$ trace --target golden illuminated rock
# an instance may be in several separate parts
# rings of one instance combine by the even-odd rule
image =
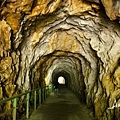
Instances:
[[[9,54],[9,50],[11,49],[11,39],[10,41],[11,34],[11,30],[10,26],[6,23],[7,22],[3,20],[1,21],[0,22],[0,57],[8,56],[6,55]]]
[[[82,13],[87,11],[92,10],[92,8],[90,4],[85,2],[82,1],[84,0],[68,0],[68,8],[67,8],[70,15],[78,14],[78,15]]]
[[[14,33],[18,32],[20,25],[20,13],[15,14],[17,13],[13,14],[8,14],[6,19],[8,23],[11,27]],[[16,20],[16,18],[17,18],[17,19]]]
[[[107,0],[101,0],[105,8],[106,12],[108,16],[111,20],[115,20],[115,19],[119,18],[120,14],[120,11],[119,13],[120,9],[120,1],[118,0],[117,1],[109,0],[105,1]]]

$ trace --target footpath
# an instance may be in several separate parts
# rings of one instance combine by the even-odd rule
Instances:
[[[49,97],[47,98],[45,102],[38,107],[36,111],[33,112],[29,119],[26,120],[95,120],[90,111],[90,110],[87,109],[85,105],[81,104],[75,94],[73,93],[64,86],[63,86],[58,89],[58,94],[57,92],[55,93],[51,93]]]

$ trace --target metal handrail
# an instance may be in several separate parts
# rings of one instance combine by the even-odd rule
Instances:
[[[41,88],[34,89],[30,91],[27,91],[23,93],[13,96],[12,97],[1,100],[0,99],[0,104],[1,106],[4,102],[5,103],[9,101],[12,101],[13,99],[13,108],[9,109],[12,110],[13,110],[13,120],[16,120],[17,104],[17,98],[22,97],[20,96],[26,95],[26,99],[25,101],[22,102],[22,104],[25,103],[26,100],[26,117],[27,118],[29,118],[29,111],[30,103],[29,105],[30,97],[30,93],[34,92],[34,110],[36,110],[37,106],[36,108],[37,100],[37,94],[39,99],[39,104],[41,104],[46,98],[48,93],[53,92],[51,91],[52,87],[50,84],[50,86],[46,86]],[[5,115],[9,112],[5,112],[1,114],[0,113],[0,117]],[[37,93],[38,90],[38,95]]]
[[[24,93],[22,93],[18,95],[12,96],[12,97],[1,100],[0,99],[0,104],[6,103],[6,102],[11,100],[15,98],[18,98],[22,96],[28,94],[26,93],[30,93],[36,90],[41,89],[39,88],[35,89],[30,91],[28,91]]]

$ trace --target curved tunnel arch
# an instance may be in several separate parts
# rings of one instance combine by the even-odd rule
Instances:
[[[33,70],[30,70],[35,72],[34,76],[37,77],[34,79],[38,79],[37,76],[40,76],[39,79],[40,77],[39,81],[41,85],[45,85],[44,84],[48,85],[52,83],[55,84],[58,82],[58,77],[63,76],[65,79],[65,85],[70,89],[77,94],[81,101],[82,101],[86,102],[85,98],[86,94],[86,82],[83,74],[86,74],[84,71],[86,71],[90,66],[88,61],[84,57],[79,54],[66,51],[59,51],[59,50],[47,55],[43,57],[43,60],[41,57],[41,61],[38,61],[37,65],[38,66],[31,69]],[[35,80],[35,84],[37,83]],[[44,74],[41,74],[42,73]]]
[[[119,67],[118,60],[120,57],[119,50],[120,52],[120,28],[116,21],[109,21],[108,16],[111,20],[119,19],[119,0],[113,1],[111,0],[110,5],[107,4],[107,1],[103,0],[74,0],[74,2],[57,0],[48,2],[42,1],[45,3],[41,4],[38,2],[31,2],[35,0],[30,0],[28,4],[26,0],[23,1],[22,7],[19,0],[13,2],[9,0],[9,2],[3,2],[0,9],[1,13],[0,30],[1,35],[0,60],[1,64],[0,69],[2,85],[0,86],[1,91],[1,98],[7,97],[13,95],[17,90],[22,92],[28,90],[32,85],[36,88],[45,85],[46,81],[54,80],[60,75],[66,77],[66,85],[70,85],[71,89],[81,96],[82,92],[86,91],[87,96],[86,100],[87,101],[87,106],[94,106],[96,116],[100,119],[104,118],[108,119],[112,119],[112,116],[116,116],[113,112],[108,112],[107,107],[111,106],[118,95],[118,89],[120,88],[119,81],[120,72]],[[57,66],[53,69],[50,67],[55,65],[54,60],[57,59],[61,59],[62,56],[59,52],[53,61],[53,52],[57,50],[61,50],[65,52],[65,56],[68,57],[68,51],[72,53],[72,60],[64,58],[64,66],[60,67],[57,62]],[[75,57],[75,53],[84,58],[79,58],[81,63],[77,68],[72,61]],[[49,79],[45,80],[47,73],[51,74]],[[69,61],[72,65],[68,68],[69,64],[65,61]],[[62,70],[55,72],[57,67]],[[67,72],[70,75],[66,76],[64,72]],[[36,63],[40,60],[40,65]],[[46,57],[49,53],[51,55],[45,58]],[[105,11],[108,17],[104,14]],[[111,95],[112,91],[115,94]],[[8,88],[12,89],[10,92]],[[15,9],[17,5],[18,9]],[[75,71],[74,75],[72,73]],[[41,83],[39,86],[39,81]],[[9,92],[4,92],[5,90]]]
[[[64,51],[64,56],[68,57],[70,52],[71,52],[73,56],[71,57],[75,58],[75,54],[79,54],[77,55],[82,56],[84,57],[79,59],[81,63],[81,70],[77,71],[80,75],[81,76],[74,75],[76,74],[71,75],[72,72],[68,72],[71,77],[70,76],[69,83],[67,80],[67,84],[69,88],[77,94],[80,99],[84,99],[89,107],[95,106],[98,104],[95,104],[96,100],[100,104],[101,97],[103,93],[103,89],[100,89],[102,88],[97,86],[101,86],[103,83],[107,90],[108,88],[105,81],[104,83],[103,81],[107,79],[105,78],[101,83],[101,81],[109,70],[109,68],[112,62],[112,59],[107,60],[109,59],[107,58],[114,58],[115,54],[111,54],[114,50],[115,44],[112,44],[112,42],[108,45],[109,41],[113,40],[113,39],[110,35],[111,33],[107,30],[109,29],[113,32],[113,36],[116,36],[115,31],[114,33],[113,28],[106,23],[101,23],[99,17],[94,18],[90,17],[84,18],[76,16],[68,16],[67,19],[64,15],[64,17],[58,19],[54,21],[54,20],[47,24],[41,32],[39,30],[34,29],[31,35],[27,39],[32,46],[33,50],[29,47],[29,43],[28,45],[26,41],[25,49],[21,50],[23,54],[21,58],[22,58],[22,61],[27,61],[25,65],[26,66],[32,65],[34,64],[41,59],[42,59],[41,56],[45,56],[50,55],[45,61],[43,66],[41,67],[36,65],[38,69],[42,69],[37,74],[35,80],[35,85],[41,78],[43,83],[45,83],[44,78],[46,78],[46,75],[50,73],[54,74],[54,69],[51,69],[51,67],[55,59],[59,59],[63,56],[59,53],[55,56],[53,53],[58,50]],[[54,77],[51,77],[45,80],[49,83],[50,79],[56,79],[56,76],[58,76],[60,72],[56,73]],[[39,33],[43,33],[38,38],[34,40],[30,39],[35,37],[37,33],[38,37],[39,36]],[[30,76],[26,73],[25,77],[27,78]],[[111,49],[110,56],[108,56],[109,50]],[[54,56],[56,58],[51,60],[49,59]],[[103,100],[104,105],[107,104],[106,101]],[[116,43],[118,38],[115,37]],[[49,72],[49,68],[50,68],[52,72]],[[37,27],[40,24],[36,24]],[[28,71],[29,74],[29,69],[25,70]],[[106,73],[103,73],[105,69]],[[40,79],[37,77],[40,75]],[[104,22],[107,20],[103,19]],[[118,57],[116,53],[116,58]],[[71,66],[69,69],[73,68]],[[24,66],[23,68],[22,72],[23,70],[24,72]],[[104,35],[107,34],[108,36]],[[107,47],[109,46],[112,48]],[[66,66],[64,67],[69,68]],[[98,113],[99,115],[99,112],[95,112]],[[104,40],[105,37],[105,42]],[[31,42],[34,41],[36,42]],[[85,64],[88,63],[90,64]],[[99,66],[100,63],[100,68]],[[101,73],[100,75],[98,74]],[[21,78],[21,73],[20,76]]]

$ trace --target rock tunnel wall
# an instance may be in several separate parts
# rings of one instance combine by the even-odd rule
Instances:
[[[111,0],[106,1],[104,0],[88,0],[84,1],[80,0],[58,0],[54,1],[46,0],[41,1],[37,0],[21,0],[17,1],[13,0],[9,0],[7,1],[0,1],[1,6],[0,10],[1,14],[0,21],[0,99],[1,99],[15,95],[30,89],[36,88],[40,86],[48,85],[52,82],[54,82],[54,78],[62,74],[66,79],[67,85],[70,89],[76,93],[80,100],[86,104],[90,108],[94,111],[96,118],[100,120],[110,120],[119,118],[119,112],[116,107],[114,110],[107,109],[112,106],[116,98],[118,105],[120,102],[120,83],[120,41],[119,12],[119,6],[120,2],[117,0],[114,2]],[[11,106],[10,102],[0,110],[8,110]]]

